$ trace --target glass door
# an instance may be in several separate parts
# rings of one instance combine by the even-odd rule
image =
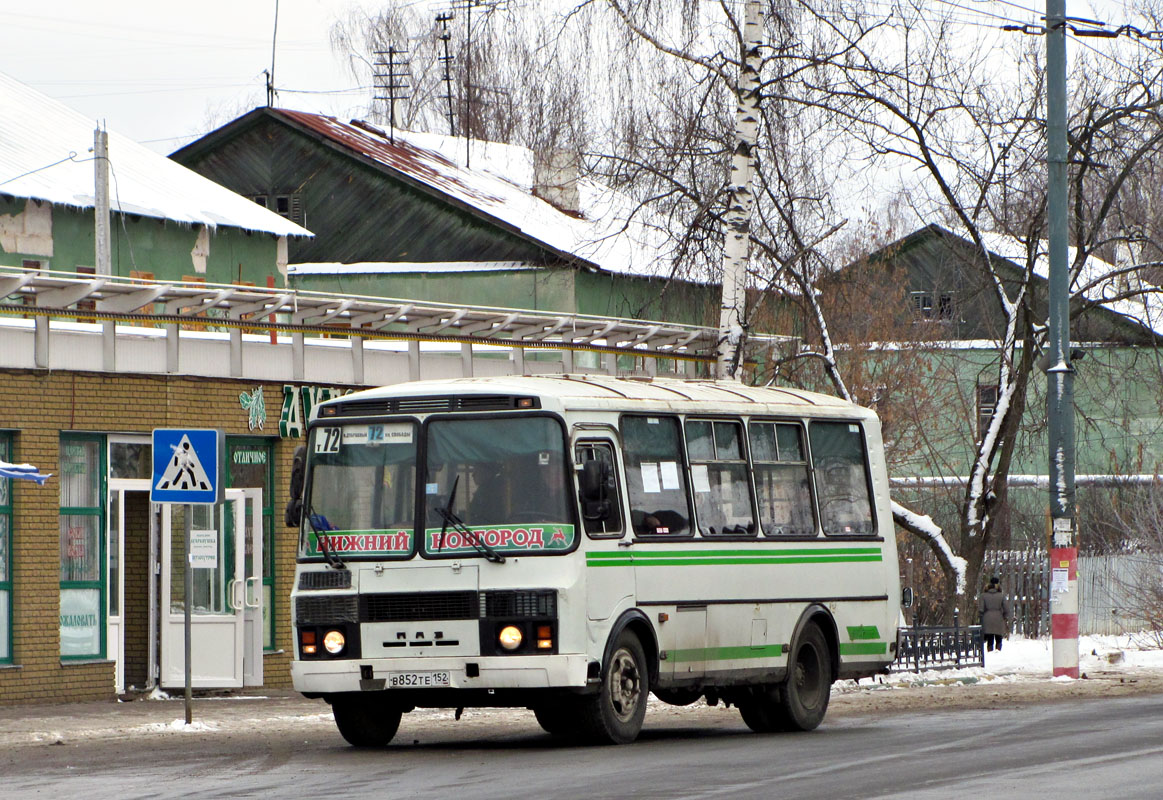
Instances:
[[[161,506],[161,607],[160,620],[161,684],[166,687],[184,687],[184,655],[185,569],[192,569],[191,623],[193,688],[240,688],[257,674],[261,682],[261,623],[253,624],[254,613],[261,617],[261,590],[248,592],[247,563],[252,563],[251,572],[257,571],[261,588],[261,566],[254,567],[255,559],[246,555],[249,548],[261,557],[261,499],[256,503],[255,490],[226,490],[224,502],[216,506],[165,504]],[[247,657],[247,627],[256,629],[259,665],[255,668],[253,656]],[[190,563],[185,563],[185,513],[192,508]],[[256,510],[259,517],[257,525],[254,520]]]

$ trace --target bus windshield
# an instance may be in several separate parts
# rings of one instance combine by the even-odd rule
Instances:
[[[499,552],[556,552],[568,550],[574,545],[575,531],[568,503],[568,476],[561,423],[551,417],[518,417],[498,419],[441,419],[430,422],[427,429],[425,552],[431,555],[479,555],[480,546],[474,548],[472,537]],[[445,508],[463,523],[459,531],[446,522]]]
[[[305,557],[321,557],[318,538],[325,537],[325,550],[342,557],[407,557],[413,553],[417,427],[411,422],[383,422],[315,428],[309,449],[312,464],[309,497],[304,509],[306,518],[300,553]]]

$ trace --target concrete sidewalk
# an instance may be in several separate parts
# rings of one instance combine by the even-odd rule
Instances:
[[[150,699],[118,700],[61,704],[0,707],[0,745],[71,743],[81,740],[124,737],[169,732],[177,733],[222,730],[319,725],[334,726],[330,708],[323,700],[307,700],[295,691],[280,689],[263,689],[252,692],[218,693],[194,698],[192,702],[192,723],[186,727],[184,697],[180,694],[169,699]]]

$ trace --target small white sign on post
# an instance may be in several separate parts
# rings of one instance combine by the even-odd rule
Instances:
[[[216,569],[218,565],[218,530],[192,530],[190,537],[190,546],[189,563],[191,568],[206,569]]]

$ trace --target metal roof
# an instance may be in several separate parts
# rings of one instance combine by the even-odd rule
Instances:
[[[0,72],[0,193],[78,208],[91,208],[96,204],[93,158],[89,155],[98,123]],[[108,157],[111,170],[110,204],[114,211],[215,228],[220,225],[279,235],[311,236],[311,232],[124,136],[109,131]]]

